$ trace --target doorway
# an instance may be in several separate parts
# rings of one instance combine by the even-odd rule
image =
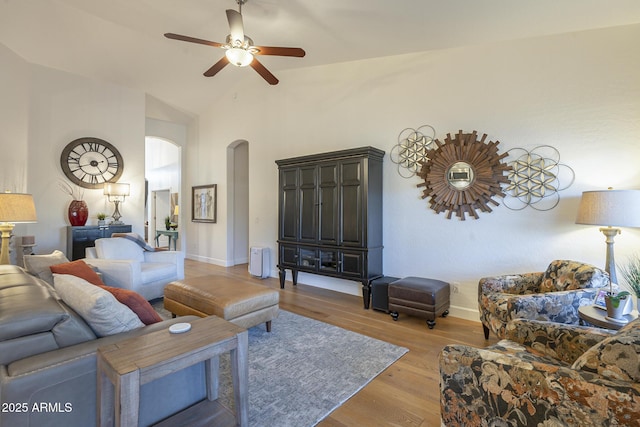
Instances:
[[[168,237],[166,236],[160,236],[157,246],[155,240],[156,230],[165,230],[165,217],[171,217],[171,192],[168,188],[162,190],[156,190],[152,192],[151,209],[151,217],[149,223],[149,231],[150,229],[148,240],[152,247],[160,247],[169,246]],[[163,239],[167,241],[165,246]]]
[[[243,139],[234,142],[227,147],[227,203],[227,232],[228,236],[227,243],[228,264],[231,266],[241,264],[247,264],[249,260],[249,143]]]

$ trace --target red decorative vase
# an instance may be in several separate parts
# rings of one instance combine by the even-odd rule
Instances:
[[[73,200],[70,204],[68,210],[68,214],[69,220],[72,226],[84,226],[87,222],[89,211],[86,202],[82,200]]]

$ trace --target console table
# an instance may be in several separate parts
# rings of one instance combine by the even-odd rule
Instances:
[[[167,329],[128,339],[99,348],[97,354],[97,380],[99,425],[138,426],[138,416],[141,385],[145,384],[176,371],[201,362],[205,363],[207,399],[163,421],[162,425],[185,425],[186,418],[192,423],[197,419],[216,417],[229,420],[229,410],[216,402],[218,395],[218,377],[219,355],[230,351],[232,381],[234,388],[235,424],[244,427],[248,426],[248,333],[245,329],[215,316],[209,316],[191,321],[191,330],[178,334],[173,334]]]
[[[156,230],[155,238],[156,246],[157,248],[159,245],[159,237],[163,235],[168,237],[168,248],[171,249],[171,243],[173,240],[173,245],[174,251],[177,250],[176,247],[178,236],[178,231],[176,230]]]
[[[67,258],[73,261],[78,259],[85,258],[85,249],[88,247],[94,247],[96,239],[110,237],[114,233],[129,233],[133,230],[131,225],[109,225],[105,226],[67,226]]]

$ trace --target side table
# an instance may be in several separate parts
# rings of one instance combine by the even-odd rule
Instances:
[[[235,415],[234,424],[245,427],[248,425],[248,335],[247,330],[215,316],[211,316],[191,321],[191,331],[179,334],[172,334],[166,329],[115,343],[98,349],[97,356],[97,410],[98,426],[138,426],[138,417],[141,385],[200,362],[205,362],[207,399],[170,418],[174,421],[171,425],[180,425],[177,417],[188,412],[193,416],[193,411],[207,417],[218,416],[223,419],[225,415],[212,414],[211,410],[224,412],[229,410],[216,402],[218,395],[218,377],[219,355],[230,351],[232,381],[234,390]],[[202,405],[209,409],[197,412]]]
[[[638,315],[635,311],[622,317],[627,321],[625,322],[616,322],[608,319],[606,310],[590,305],[579,306],[578,314],[580,318],[585,321],[596,326],[607,329],[617,330],[621,328],[631,321],[636,319]]]
[[[168,245],[169,251],[171,248],[171,243],[173,240],[173,247],[175,252],[177,245],[177,241],[179,234],[177,230],[156,230],[156,234],[155,238],[156,246],[157,248],[159,245],[159,237],[163,235],[168,237]]]

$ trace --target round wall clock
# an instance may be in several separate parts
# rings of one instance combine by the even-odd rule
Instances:
[[[123,158],[117,149],[111,144],[101,139],[90,137],[83,137],[75,140],[69,143],[64,149],[61,154],[60,161],[61,166],[64,173],[70,181],[84,188],[93,189],[101,189],[106,182],[115,182],[121,177],[123,170]]]

